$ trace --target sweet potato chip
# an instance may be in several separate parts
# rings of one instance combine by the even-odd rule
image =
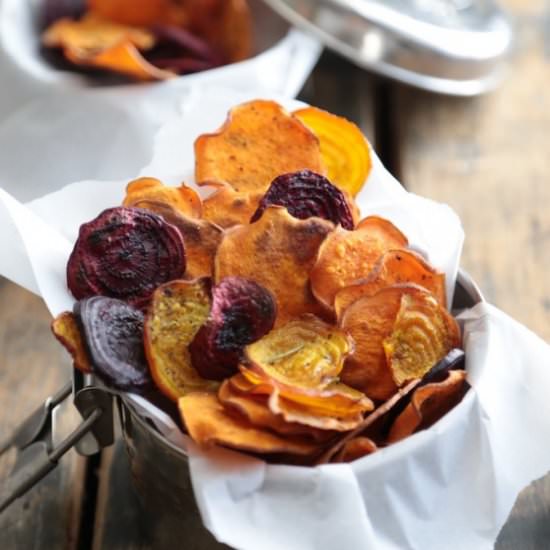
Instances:
[[[370,439],[363,436],[358,436],[346,442],[340,452],[334,457],[333,462],[350,462],[376,452],[378,449],[377,445]]]
[[[72,49],[65,49],[64,53],[67,59],[76,65],[92,67],[101,69],[127,76],[134,79],[143,81],[164,80],[175,77],[175,74],[169,71],[159,69],[150,63],[143,57],[135,46],[127,40],[95,53],[83,52]]]
[[[308,405],[303,405],[294,401],[281,396],[279,392],[275,390],[270,395],[268,402],[270,410],[276,414],[280,414],[287,422],[296,423],[324,430],[337,431],[342,432],[351,430],[361,423],[363,416],[360,412],[338,416],[334,414],[323,414],[320,411],[313,409]]]
[[[194,281],[176,280],[161,286],[155,291],[145,322],[144,339],[146,355],[153,378],[157,386],[166,396],[175,401],[180,397],[192,391],[216,390],[219,384],[215,382],[201,378],[192,366],[188,346],[201,326],[206,321],[210,308],[210,290],[208,280],[201,279]]]
[[[151,201],[163,203],[169,205],[179,213],[185,216],[195,218],[200,218],[202,214],[202,202],[200,197],[194,189],[183,184],[178,187],[172,187],[164,185],[160,180],[154,178],[144,177],[133,181],[129,183],[126,189],[126,195],[123,201],[123,206],[138,206],[138,203],[144,201]]]
[[[244,394],[235,389],[230,380],[226,380],[222,384],[218,393],[218,398],[226,408],[233,408],[245,417],[252,425],[263,428],[269,429],[281,435],[295,435],[309,437],[317,441],[326,439],[327,435],[325,431],[319,430],[306,426],[295,423],[286,422],[281,415],[276,415],[268,408],[266,396],[257,396]]]
[[[85,373],[91,373],[92,369],[89,356],[79,327],[72,312],[63,312],[52,321],[51,328],[54,335],[58,341],[62,344],[72,357],[73,361],[73,367]]]
[[[245,348],[246,360],[252,369],[262,375],[290,386],[316,389],[325,387],[336,380],[343,366],[345,357],[353,351],[353,343],[345,332],[310,315],[290,322],[272,331],[261,339]]]
[[[177,401],[183,422],[193,440],[201,446],[206,447],[216,444],[240,450],[244,450],[260,454],[286,453],[300,455],[311,455],[319,446],[312,441],[302,438],[282,437],[270,431],[253,426],[245,417],[233,414],[225,408],[214,394],[194,392],[182,397]]]
[[[287,320],[305,313],[320,313],[320,308],[311,293],[309,286],[309,275],[317,257],[319,246],[334,227],[330,222],[317,218],[301,220],[292,217],[284,208],[273,206],[267,208],[259,221],[253,224],[235,227],[227,230],[216,255],[215,264],[215,279],[217,283],[227,276],[234,275],[254,280],[272,292],[276,300],[278,314],[275,326],[283,325]]]
[[[274,101],[256,100],[236,106],[231,110],[225,123],[216,133],[200,135],[195,142],[195,178],[198,183],[210,180],[227,182],[238,192],[263,194],[275,177],[281,174],[307,169],[324,175],[325,171],[322,161],[317,137],[299,121]]]
[[[354,196],[360,191],[368,176],[372,165],[368,143],[360,129],[353,123],[344,118],[314,107],[307,107],[294,112],[294,115],[298,118],[316,134],[320,141],[321,153],[323,162],[327,169],[329,178],[336,186]]]
[[[48,28],[42,35],[42,43],[47,47],[54,47],[68,49],[74,52],[74,56],[85,57],[113,47],[121,43],[128,43],[142,50],[147,50],[153,47],[155,40],[154,34],[145,29],[135,28],[113,22],[88,13],[79,20],[64,18],[59,20]]]
[[[87,0],[88,6],[92,13],[96,14],[104,19],[126,25],[135,26],[152,26],[161,22],[170,14],[170,7],[174,0]]]
[[[329,310],[333,311],[335,295],[339,290],[348,286],[356,281],[367,277],[382,254],[390,249],[406,247],[408,242],[405,236],[390,222],[382,218],[372,216],[362,221],[353,232],[339,227],[324,241],[320,248],[318,259],[311,273],[311,289],[317,300]]]
[[[207,186],[217,187],[217,190],[203,201],[203,218],[212,222],[223,228],[228,228],[235,225],[248,224],[251,217],[256,210],[263,195],[262,193],[239,193],[227,184],[211,182],[207,182]]]
[[[395,383],[399,386],[410,380],[422,377],[453,348],[459,347],[461,342],[460,329],[455,319],[437,301],[434,296],[427,292],[402,294],[400,308],[390,335],[384,338],[383,345],[387,363],[391,370]]]
[[[449,370],[445,380],[440,382],[428,384],[415,390],[409,403],[405,409],[397,418],[391,428],[388,438],[388,443],[393,443],[402,439],[420,429],[428,428],[458,404],[463,398],[467,386],[465,382],[467,372],[460,370]]]
[[[151,211],[161,216],[164,220],[178,229],[183,239],[185,245],[186,263],[185,279],[192,280],[202,277],[213,277],[215,254],[224,234],[223,229],[212,223],[202,219],[191,218],[180,214],[171,206],[161,202],[149,200],[139,200],[133,206]]]
[[[446,306],[445,281],[445,274],[433,268],[418,254],[409,250],[391,250],[384,253],[379,259],[368,277],[341,289],[335,295],[334,306],[337,318],[341,318],[343,311],[352,303],[360,297],[374,294],[383,287],[401,283],[414,283],[425,288],[434,294],[441,305]]]
[[[387,363],[383,342],[392,334],[396,318],[400,309],[402,296],[406,294],[428,294],[425,290],[413,285],[395,285],[381,289],[374,295],[361,298],[353,303],[345,310],[339,325],[351,335],[355,343],[355,351],[353,355],[348,357],[341,373],[341,380],[346,384],[363,392],[372,399],[379,400],[387,399],[396,392],[397,386],[393,378],[391,369]]]

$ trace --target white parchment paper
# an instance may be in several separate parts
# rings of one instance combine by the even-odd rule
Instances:
[[[129,178],[150,160],[152,140],[160,125],[181,113],[182,104],[197,86],[222,87],[295,97],[321,54],[321,46],[317,41],[300,31],[291,29],[270,11],[261,0],[249,0],[253,10],[257,42],[261,45],[261,53],[250,59],[223,67],[158,83],[103,86],[78,74],[53,68],[42,57],[39,50],[40,42],[36,22],[36,7],[42,0],[0,0],[0,172],[3,178],[2,185],[21,201],[26,201],[84,178],[104,180]]]
[[[473,387],[462,403],[432,428],[351,464],[306,468],[268,464],[237,452],[221,449],[206,452],[197,448],[167,416],[139,396],[131,396],[134,407],[154,421],[159,431],[188,454],[194,491],[204,523],[219,540],[239,549],[258,550],[410,549],[490,549],[521,488],[550,469],[550,349],[545,342],[492,306],[482,303],[461,314],[469,380]],[[73,301],[66,288],[65,266],[80,224],[93,218],[103,209],[121,203],[127,181],[81,181],[24,205],[0,189],[0,273],[42,295],[53,315],[72,307]],[[405,192],[374,156],[374,167],[358,201],[363,214],[375,213],[388,218],[406,233],[414,247],[424,252],[432,263],[446,272],[450,299],[464,237],[459,220],[448,207]],[[198,134],[219,128],[229,108],[249,95],[220,90],[189,95],[178,118],[165,125],[155,136],[151,163],[137,174],[155,176],[169,183],[193,182],[193,142]],[[288,100],[283,103],[291,109],[298,105]]]

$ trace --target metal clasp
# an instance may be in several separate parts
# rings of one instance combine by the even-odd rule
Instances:
[[[80,454],[90,455],[113,443],[114,437],[112,395],[105,390],[95,385],[93,377],[75,370],[72,380],[35,410],[7,439],[0,444],[0,455],[12,448],[17,448],[17,459],[12,471],[0,490],[0,512],[25,493],[57,466],[60,459],[74,446]],[[57,445],[53,443],[54,423],[54,410],[73,393],[74,403],[84,420],[66,438]]]

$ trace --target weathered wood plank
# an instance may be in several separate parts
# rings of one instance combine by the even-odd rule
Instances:
[[[0,417],[0,427],[3,440],[30,413],[50,395],[56,392],[67,380],[70,374],[68,360],[50,332],[50,316],[40,299],[0,277],[0,401],[2,405]],[[59,467],[51,473],[26,495],[15,502],[0,515],[0,548],[7,550],[31,549],[38,550],[71,550],[77,548],[85,461],[73,452],[63,458]],[[64,434],[75,421],[75,416],[67,406],[59,416],[61,430]],[[9,473],[14,453],[0,460],[0,479],[4,479]]]
[[[470,99],[443,98],[405,88],[398,88],[391,99],[399,127],[399,176],[411,191],[451,204],[463,220],[466,236],[462,264],[480,285],[487,299],[550,341],[550,295],[547,284],[550,267],[550,187],[547,180],[550,167],[550,98],[547,89],[550,72],[550,36],[548,2],[533,0],[508,0],[503,3],[514,16],[518,37],[509,76],[497,91],[485,97]],[[548,548],[550,537],[550,475],[533,484],[522,493],[495,547],[500,550],[517,549],[541,550]]]

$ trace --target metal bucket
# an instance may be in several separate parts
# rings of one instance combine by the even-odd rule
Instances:
[[[228,547],[217,542],[214,538],[203,526],[193,494],[187,458],[183,451],[165,439],[153,427],[140,417],[124,398],[118,401],[123,434],[128,454],[132,477],[143,506],[149,513],[145,515],[152,521],[149,527],[152,539],[155,543],[155,549],[171,549],[184,547],[188,550],[210,550]],[[460,271],[457,278],[453,307],[454,311],[470,307],[484,300],[480,290],[467,273]]]

